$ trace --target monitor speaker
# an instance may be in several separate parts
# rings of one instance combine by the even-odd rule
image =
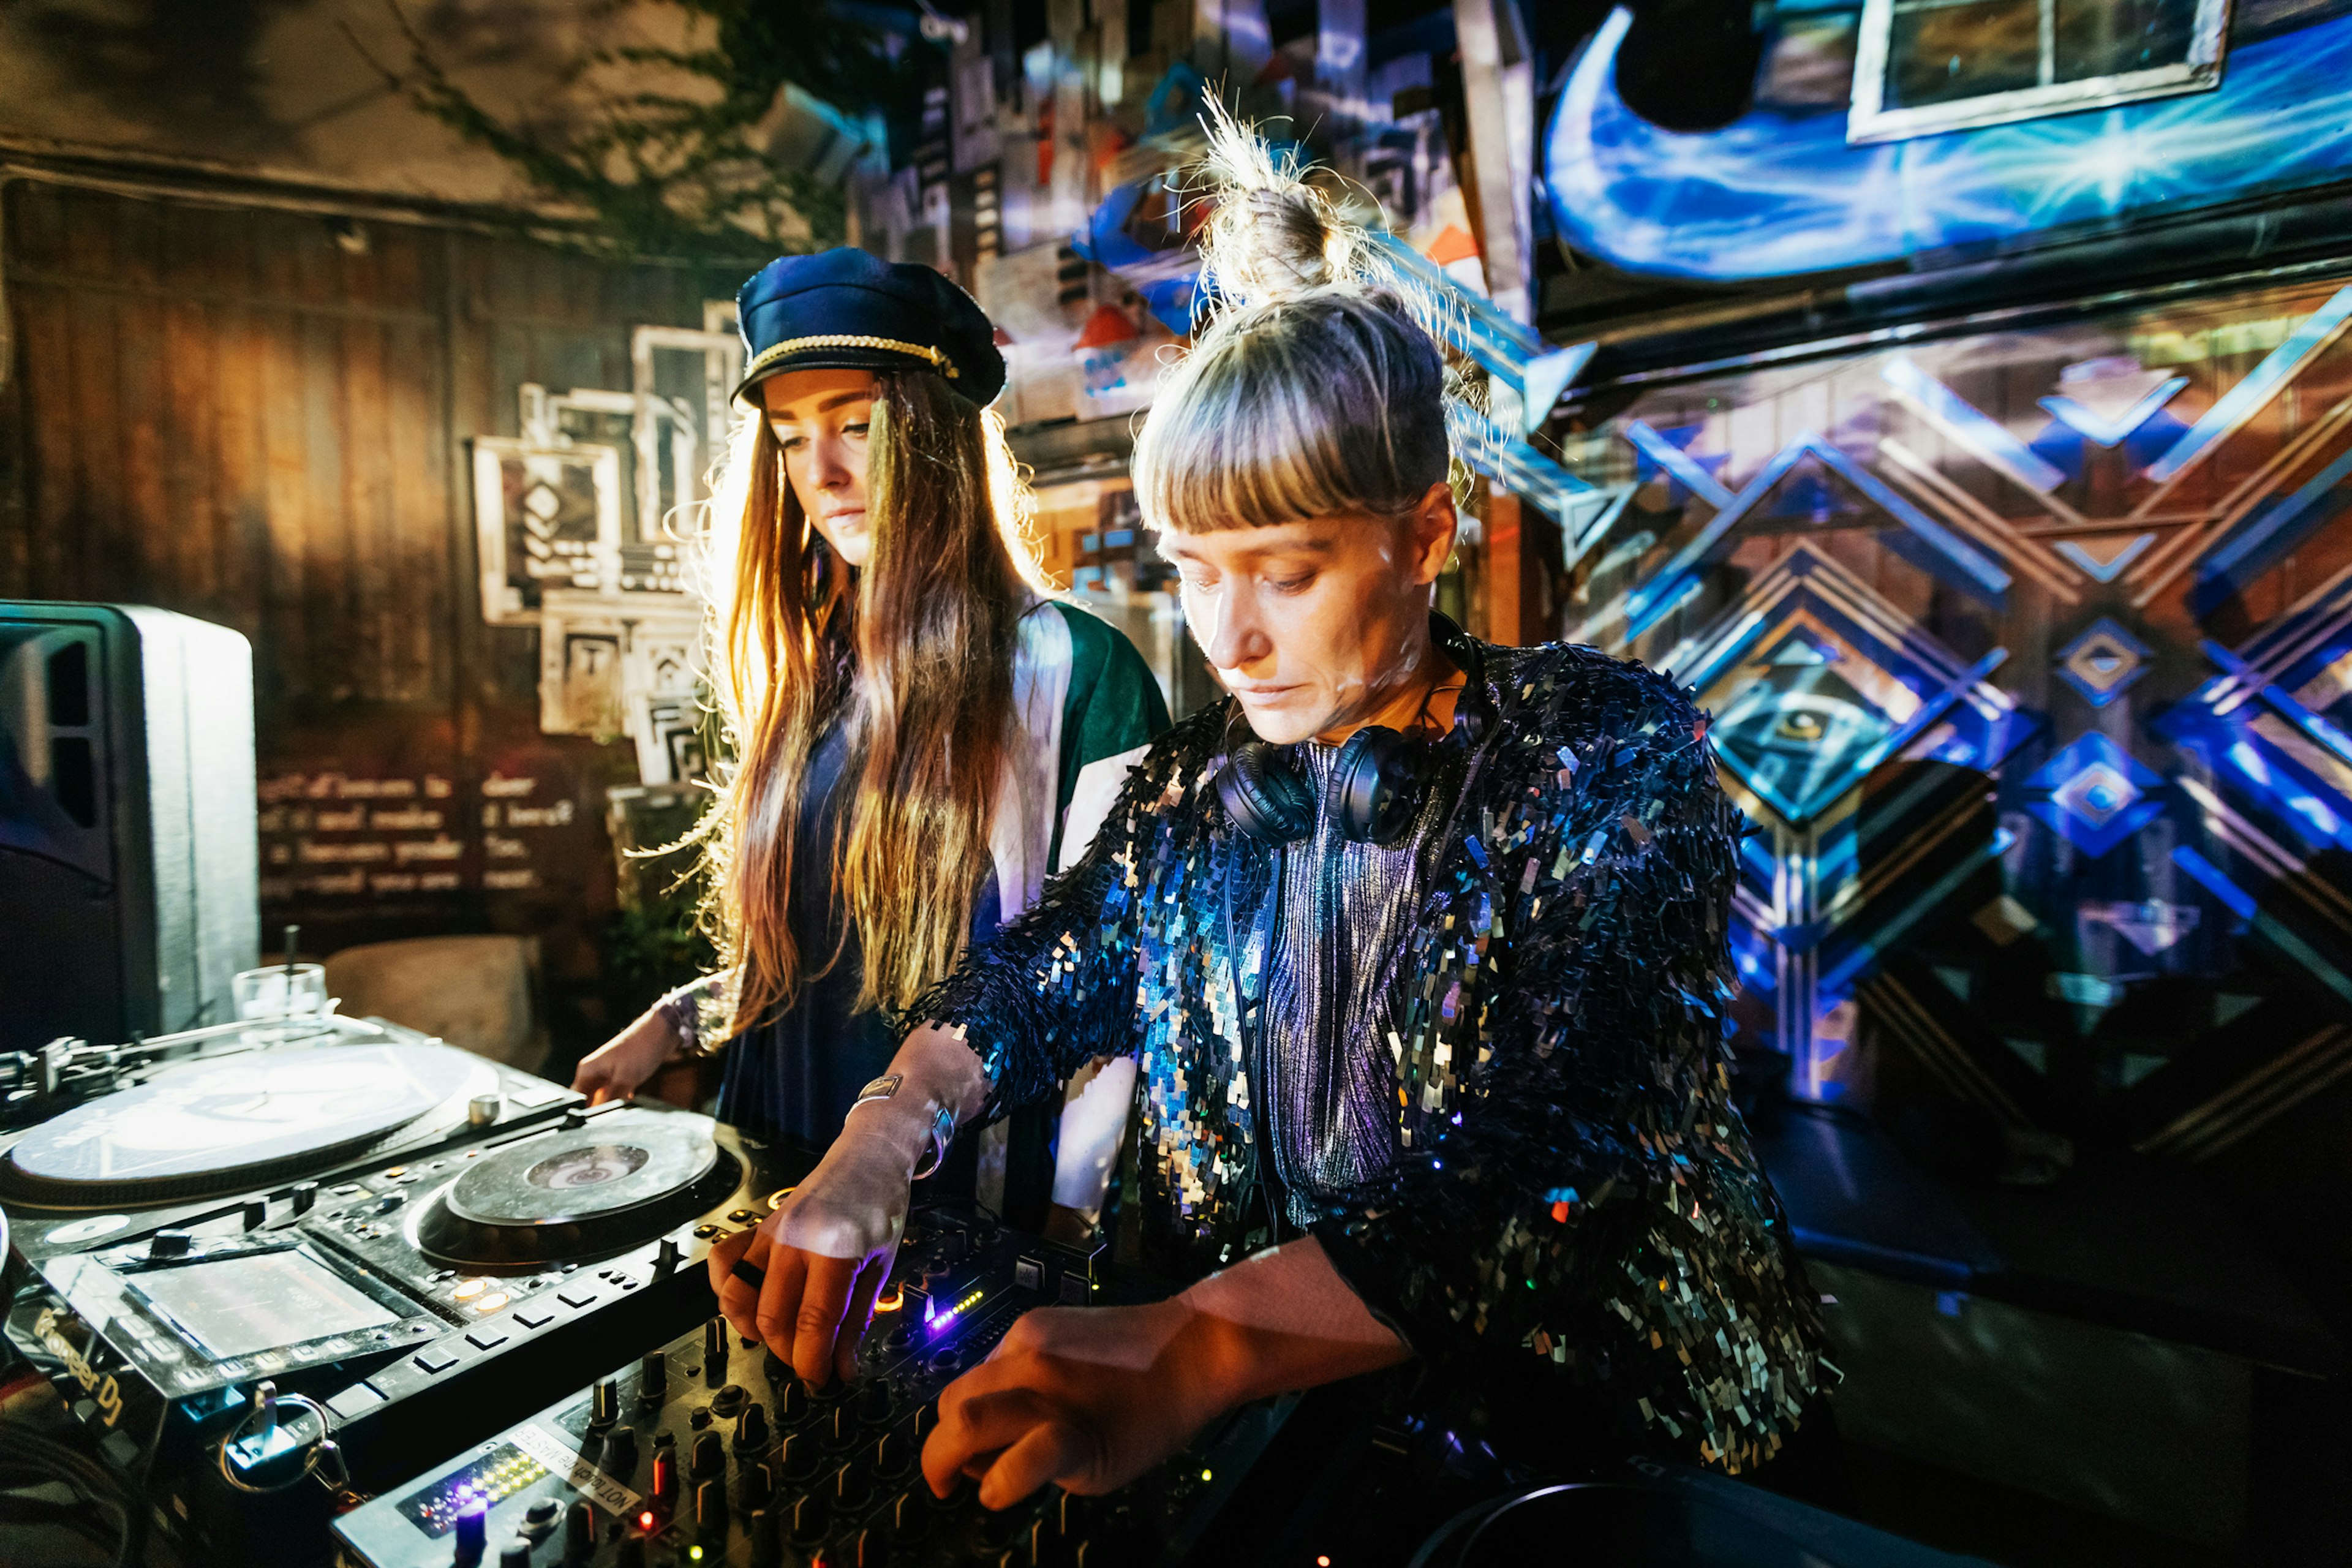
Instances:
[[[0,1049],[29,1049],[66,1034],[105,1043],[229,1020],[233,974],[258,962],[257,846],[251,648],[241,634],[190,617],[141,606],[0,600]]]

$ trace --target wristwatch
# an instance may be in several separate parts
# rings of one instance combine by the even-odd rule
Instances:
[[[910,1173],[909,1180],[919,1180],[934,1174],[943,1163],[955,1131],[957,1117],[951,1107],[939,1106],[933,1111],[930,1131],[930,1155],[927,1163]],[[873,1079],[859,1090],[849,1108],[851,1111],[866,1102],[892,1100],[903,1085],[903,1074],[892,1073]]]

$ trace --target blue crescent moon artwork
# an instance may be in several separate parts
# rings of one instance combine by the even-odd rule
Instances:
[[[1603,24],[1569,75],[1548,131],[1544,180],[1555,225],[1570,246],[1630,272],[1722,282],[1881,263],[1927,249],[2001,240],[2062,226],[2161,209],[2186,210],[2266,191],[2317,184],[2352,173],[2352,16],[2339,16],[2231,46],[2221,84],[2213,91],[1890,142],[1849,145],[1843,107],[1799,113],[1758,105],[1718,132],[1687,134],[1664,131],[1636,116],[1617,94],[1614,65],[1633,16],[1622,6]]]

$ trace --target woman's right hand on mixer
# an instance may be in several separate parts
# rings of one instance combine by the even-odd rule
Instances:
[[[961,1120],[978,1111],[988,1085],[978,1060],[958,1033],[930,1025],[910,1036],[890,1064],[901,1083],[890,1098],[862,1101],[852,1109],[840,1134],[817,1165],[754,1230],[721,1238],[709,1254],[711,1279],[721,1311],[737,1332],[762,1342],[813,1387],[856,1375],[856,1347],[891,1268],[906,1221],[912,1173],[930,1155],[935,1112],[945,1106]],[[757,1289],[731,1271],[746,1260],[765,1276]]]
[[[680,1044],[675,1026],[658,1007],[646,1012],[604,1045],[581,1059],[571,1088],[588,1097],[591,1105],[630,1096],[675,1056]]]

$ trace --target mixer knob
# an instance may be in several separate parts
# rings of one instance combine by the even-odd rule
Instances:
[[[609,1378],[598,1381],[593,1389],[590,1430],[599,1430],[611,1426],[618,1418],[618,1393],[616,1380]]]
[[[884,1434],[876,1446],[875,1467],[879,1475],[894,1479],[903,1478],[912,1468],[913,1449],[905,1438],[896,1431]]]
[[[639,1402],[647,1405],[660,1405],[667,1399],[667,1355],[657,1352],[644,1356],[640,1371]]]
[[[892,1390],[886,1381],[877,1378],[866,1383],[856,1396],[856,1405],[861,1416],[866,1423],[879,1423],[888,1420],[893,1413],[895,1403]]]
[[[764,1408],[754,1401],[743,1410],[738,1426],[735,1441],[738,1449],[755,1451],[764,1447],[769,1435]]]
[[[268,1205],[266,1200],[255,1199],[246,1202],[240,1208],[240,1227],[245,1231],[249,1232],[261,1228],[268,1221]]]
[[[781,1568],[783,1557],[782,1538],[775,1515],[763,1505],[750,1510],[751,1562],[752,1568]]]
[[[874,1526],[861,1532],[856,1543],[856,1568],[887,1568],[897,1559],[891,1538],[887,1527]]]
[[[187,1231],[176,1229],[163,1229],[154,1233],[149,1243],[148,1255],[154,1258],[168,1258],[183,1257],[188,1254],[192,1246],[192,1238]]]
[[[871,1500],[873,1490],[872,1479],[855,1465],[844,1465],[835,1478],[835,1495],[836,1502],[845,1509],[857,1509]]]
[[[291,1211],[294,1215],[299,1216],[309,1214],[315,1207],[319,1185],[316,1181],[302,1181],[295,1184],[290,1190]]]
[[[472,1568],[482,1561],[487,1537],[487,1507],[478,1503],[466,1508],[457,1515],[454,1532],[454,1560],[458,1568]]]
[[[565,1511],[563,1531],[562,1564],[567,1568],[583,1568],[593,1552],[596,1531],[594,1510],[586,1501],[575,1501]]]
[[[707,1383],[715,1389],[725,1384],[729,1349],[729,1326],[723,1317],[712,1317],[706,1324],[704,1349],[705,1375]]]
[[[716,1431],[706,1431],[696,1437],[692,1449],[691,1459],[692,1473],[698,1478],[715,1476],[723,1472],[726,1464],[723,1440]]]
[[[928,1528],[929,1519],[922,1499],[913,1489],[899,1495],[890,1507],[889,1526],[893,1538],[903,1541],[919,1540]]]
[[[714,1479],[704,1480],[697,1489],[695,1501],[695,1522],[698,1539],[706,1542],[714,1542],[725,1536],[730,1521],[730,1509],[722,1481]]]
[[[556,1498],[542,1497],[532,1501],[525,1511],[525,1526],[534,1531],[544,1531],[551,1526],[561,1509]]]
[[[745,1510],[766,1506],[773,1500],[777,1487],[776,1473],[772,1466],[764,1461],[739,1466],[737,1487],[738,1506]]]
[[[814,1476],[819,1467],[819,1444],[813,1434],[801,1433],[787,1436],[779,1453],[781,1476],[788,1483],[803,1482]]]
[[[636,1467],[637,1448],[636,1434],[633,1427],[618,1426],[606,1435],[602,1459],[602,1468],[617,1479],[625,1479],[634,1475]]]
[[[811,1492],[801,1497],[794,1504],[790,1534],[795,1544],[805,1546],[822,1541],[828,1521],[828,1504],[826,1497],[822,1492]]]
[[[529,1540],[518,1537],[510,1540],[502,1545],[498,1568],[531,1568],[531,1543]]]
[[[748,1399],[747,1392],[738,1384],[728,1384],[719,1389],[709,1401],[709,1408],[712,1415],[721,1418],[732,1418],[743,1408]]]
[[[777,1420],[781,1425],[794,1426],[805,1419],[812,1405],[805,1388],[785,1367],[784,1379],[777,1384],[775,1390]]]
[[[761,1365],[762,1373],[766,1379],[772,1384],[782,1383],[788,1379],[797,1379],[791,1364],[777,1355],[772,1349],[762,1355]]]
[[[655,1498],[666,1504],[675,1500],[678,1489],[677,1460],[674,1442],[666,1431],[657,1436],[653,1455],[651,1491]]]

